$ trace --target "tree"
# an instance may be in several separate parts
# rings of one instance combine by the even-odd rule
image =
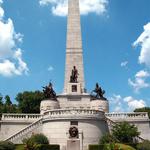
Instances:
[[[8,106],[12,105],[12,103],[8,94],[7,96],[6,94],[5,99],[5,105],[9,105]]]
[[[3,97],[1,93],[0,94],[0,121],[2,116],[3,110]]]
[[[140,132],[139,134],[137,127],[134,125],[132,125],[127,122],[120,122],[113,126],[112,133],[113,137],[115,137],[119,142],[123,143],[127,143],[131,144],[134,143],[134,138],[138,136],[139,136]]]
[[[0,94],[0,106],[4,105],[3,104],[3,97],[1,93]]]
[[[40,103],[42,99],[43,101],[44,97],[43,92],[37,91],[34,92],[30,91],[26,91],[22,93],[19,93],[17,94],[16,99],[18,103],[18,108],[21,113],[40,113]]]
[[[149,119],[150,117],[150,107],[144,107],[142,108],[138,108],[133,111],[136,112],[148,112]]]
[[[16,113],[17,111],[17,105],[16,104],[12,104],[12,102],[9,95],[6,95],[5,98],[5,104],[4,102],[2,113]]]

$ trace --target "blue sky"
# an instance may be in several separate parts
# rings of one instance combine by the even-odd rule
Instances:
[[[99,82],[102,87],[106,92],[105,96],[110,100],[110,111],[131,111],[137,107],[150,106],[150,12],[150,0],[80,0],[82,35],[83,40],[84,62],[84,67],[86,87],[89,92],[95,87],[95,83]],[[61,93],[63,91],[65,58],[66,34],[66,24],[67,4],[66,0],[34,0],[30,1],[10,0],[0,0],[0,93],[3,95],[9,94],[14,103],[17,92],[36,90],[42,90],[41,86],[45,85],[51,80],[57,93]]]

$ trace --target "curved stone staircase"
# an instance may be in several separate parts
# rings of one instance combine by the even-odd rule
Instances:
[[[8,138],[4,140],[6,141],[10,141],[14,143],[19,144],[23,142],[21,141],[25,138],[28,138],[29,137],[33,134],[36,133],[40,133],[41,131],[42,124],[43,118],[41,118],[39,119],[26,127],[21,130],[13,135],[12,135]]]

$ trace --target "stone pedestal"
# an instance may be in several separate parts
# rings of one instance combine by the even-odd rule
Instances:
[[[75,95],[79,95],[83,92],[81,88],[81,84],[79,83],[68,83],[67,94]]]
[[[50,110],[59,109],[60,108],[59,103],[57,100],[49,99],[45,99],[47,100],[42,100],[40,106],[40,113],[43,114],[45,114],[43,113]]]
[[[109,111],[109,103],[107,99],[106,100],[100,99],[94,99],[96,100],[91,100],[91,104],[89,105],[91,105],[91,109],[103,111],[106,113],[110,112]]]
[[[80,150],[80,140],[78,139],[68,139],[67,142],[67,150]]]

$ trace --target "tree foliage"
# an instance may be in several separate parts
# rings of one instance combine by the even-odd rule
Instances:
[[[3,97],[0,93],[0,117],[1,119],[1,114],[3,111]]]
[[[39,113],[40,111],[40,103],[42,99],[43,101],[44,97],[43,92],[37,91],[24,91],[26,92],[19,93],[17,94],[16,99],[18,103],[19,104],[13,104],[9,95],[7,95],[3,98],[2,94],[0,94],[0,117],[2,113]]]
[[[10,95],[6,95],[4,99],[4,103],[3,101],[3,97],[0,93],[0,114],[3,113],[16,113],[17,111],[17,105],[16,104],[12,104],[12,102],[9,96]]]
[[[5,105],[9,105],[8,106],[12,105],[12,103],[8,94],[7,96],[6,94],[5,99]]]
[[[3,105],[3,97],[1,93],[0,94],[0,106]]]
[[[149,119],[150,117],[150,107],[144,107],[142,108],[138,108],[133,111],[136,112],[148,112]]]
[[[40,113],[40,103],[41,101],[44,97],[42,92],[38,91],[32,92],[33,91],[29,92],[31,91],[26,91],[22,93],[18,93],[16,97],[16,99],[18,103],[18,108],[21,113]]]
[[[121,143],[128,143],[132,144],[134,142],[134,138],[138,136],[139,136],[140,132],[139,134],[138,129],[135,125],[130,124],[127,122],[120,122],[113,126],[112,133],[113,137],[114,137]]]

